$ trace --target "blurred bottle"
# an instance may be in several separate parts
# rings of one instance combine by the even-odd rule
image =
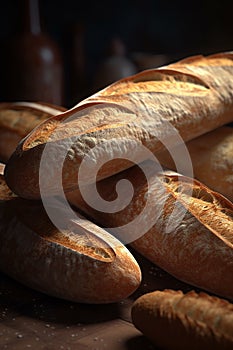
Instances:
[[[40,101],[60,105],[64,105],[63,76],[63,62],[61,52],[57,44],[42,28],[41,14],[38,0],[25,0],[19,2],[20,20],[17,32],[15,36],[7,39],[3,54],[2,75],[2,98],[6,101]]]
[[[72,107],[76,104],[81,100],[88,96],[89,90],[88,82],[87,65],[86,42],[86,27],[84,23],[80,22],[72,24],[67,34],[66,43],[68,43],[67,51],[69,60],[67,62],[67,66],[69,69],[69,82],[67,90],[69,91],[68,98],[68,104]]]
[[[118,37],[114,37],[111,41],[107,51],[106,57],[104,57],[98,68],[94,77],[94,81],[93,88],[94,90],[98,90],[120,79],[134,74],[137,72],[137,68],[127,55],[126,48],[124,42]]]

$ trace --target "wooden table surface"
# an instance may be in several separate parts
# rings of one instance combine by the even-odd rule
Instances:
[[[130,297],[118,303],[101,305],[81,304],[57,299],[35,291],[24,286],[10,278],[4,274],[0,272],[0,349],[18,350],[21,349],[33,349],[100,350],[151,350],[158,349],[135,328],[131,321],[131,307],[134,300],[138,297],[143,294],[157,289],[162,290],[166,288],[180,289],[185,292],[195,288],[177,280],[133,251],[131,250],[141,267],[143,278],[140,288]]]

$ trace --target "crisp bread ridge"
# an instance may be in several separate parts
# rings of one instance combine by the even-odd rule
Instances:
[[[148,293],[138,298],[134,303],[132,307],[132,320],[135,326],[151,339],[154,344],[165,349],[209,349],[231,349],[233,344],[233,308],[232,304],[225,300],[202,292],[198,293],[191,291],[186,294],[179,290],[178,291],[166,289],[165,290]]]

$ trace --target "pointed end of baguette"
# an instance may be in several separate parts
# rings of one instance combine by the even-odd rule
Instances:
[[[225,197],[219,193],[212,190],[197,180],[181,175],[178,175],[165,174],[163,181],[166,183],[166,187],[173,196],[193,214],[196,218],[214,234],[226,244],[233,249],[233,203],[231,202]]]

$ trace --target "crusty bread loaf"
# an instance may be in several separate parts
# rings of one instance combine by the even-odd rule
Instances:
[[[1,102],[0,105],[0,161],[6,162],[14,151],[16,147],[20,140],[24,137],[41,122],[44,121],[50,117],[61,113],[67,110],[63,107],[55,105],[36,102]]]
[[[68,201],[79,208],[98,223],[109,228],[115,227],[113,233],[126,243],[130,243],[132,247],[144,256],[177,278],[190,284],[227,298],[233,299],[233,283],[231,283],[233,275],[233,204],[220,194],[213,191],[200,182],[173,172],[168,171],[156,172],[153,162],[147,161],[148,169],[144,166],[143,171],[149,175],[147,180],[142,171],[138,166],[133,167],[107,179],[100,181],[97,185],[98,192],[104,200],[112,202],[111,212],[105,212],[94,208],[85,201],[79,191],[67,193]],[[116,186],[123,179],[130,181],[134,187],[134,194],[131,202],[122,209],[114,212],[114,201],[117,197]],[[123,198],[127,195],[124,189]],[[100,200],[97,196],[97,207]],[[88,199],[88,191],[85,195]],[[91,196],[94,196],[91,189]],[[125,225],[125,229],[120,228]]]
[[[133,324],[159,348],[169,350],[231,350],[233,347],[233,305],[226,300],[211,296],[202,292],[198,294],[192,291],[184,295],[181,291],[166,290],[161,291],[157,291],[145,294],[138,298],[134,303],[131,311]]]
[[[109,234],[77,213],[77,221],[65,223],[61,231],[54,226],[49,219],[41,203],[37,201],[28,201],[17,197],[11,193],[5,183],[4,178],[0,174],[0,269],[7,274],[24,284],[37,290],[53,296],[73,301],[89,303],[109,303],[119,301],[134,292],[140,284],[141,278],[141,272],[137,262],[125,246]]]
[[[232,121],[233,115],[233,53],[229,52],[205,57],[201,56],[192,57],[164,67],[145,71],[119,81],[111,85],[83,101],[73,108],[62,114],[49,119],[35,128],[33,132],[20,143],[7,165],[5,174],[8,185],[18,195],[29,198],[40,198],[39,175],[42,154],[46,154],[43,172],[51,172],[47,179],[46,190],[47,194],[57,194],[60,190],[60,181],[57,181],[58,171],[63,165],[63,184],[65,192],[77,187],[77,173],[83,159],[91,150],[95,149],[90,158],[97,168],[102,158],[109,159],[108,165],[99,169],[97,180],[108,177],[132,165],[128,157],[137,163],[149,157],[147,152],[142,152],[141,145],[155,155],[166,147],[187,141]],[[83,180],[89,182],[93,167]],[[17,168],[17,176],[14,169]]]
[[[194,177],[202,182],[212,189],[224,195],[233,202],[233,128],[228,126],[223,126],[196,138],[186,143],[191,159],[193,168]],[[176,170],[176,166],[169,152],[164,151],[159,155],[157,157],[163,165],[170,169]],[[175,148],[172,152],[178,152]],[[185,170],[185,164],[181,167]],[[182,162],[186,162],[184,158]]]

